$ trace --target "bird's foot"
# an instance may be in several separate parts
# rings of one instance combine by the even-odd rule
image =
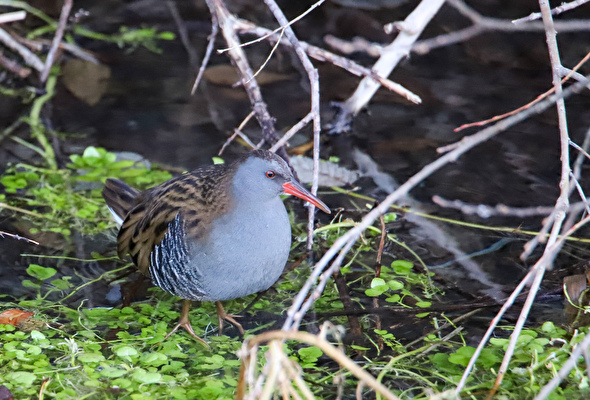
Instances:
[[[202,343],[203,345],[209,349],[210,349],[210,347],[206,341],[200,337],[196,335],[189,321],[179,321],[179,323],[165,336],[164,340],[168,339],[173,333],[177,331],[179,327],[183,328],[192,336],[198,341]]]
[[[190,305],[190,300],[183,300],[183,308],[180,319],[177,325],[165,336],[164,340],[168,339],[173,333],[177,331],[179,327],[183,328],[192,336],[200,342],[206,347],[210,350],[210,347],[205,340],[196,335],[189,320],[188,316]]]
[[[229,322],[235,326],[239,331],[241,335],[244,335],[244,330],[241,324],[234,319],[242,317],[238,315],[228,314],[226,313],[220,301],[216,302],[217,307],[217,311],[219,323],[219,335],[221,335],[223,331],[224,320]]]

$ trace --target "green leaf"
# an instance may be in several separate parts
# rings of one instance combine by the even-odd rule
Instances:
[[[387,223],[395,221],[397,218],[397,214],[395,213],[388,213],[384,215],[383,216],[384,222]]]
[[[469,346],[465,346],[460,348],[453,354],[449,355],[449,360],[451,363],[460,365],[466,367],[475,351],[475,348]]]
[[[31,338],[34,340],[41,340],[46,339],[46,336],[42,333],[36,330],[32,330],[30,333]]]
[[[23,287],[30,288],[38,289],[42,286],[41,285],[33,282],[30,280],[26,279],[22,281],[22,283]]]
[[[305,347],[298,350],[298,353],[300,357],[303,362],[312,363],[316,362],[321,355],[323,354],[322,350],[317,347],[313,346],[309,347]]]
[[[85,150],[82,157],[86,159],[87,158],[99,158],[102,156],[101,155],[96,147],[92,146],[90,146],[85,149]]]
[[[365,294],[370,297],[376,297],[382,294],[389,289],[387,285],[382,285],[374,288],[372,288],[365,290]]]
[[[403,275],[408,275],[411,271],[414,265],[410,262],[405,260],[397,260],[392,262],[391,266],[395,272],[396,274]]]
[[[146,370],[142,369],[137,369],[133,374],[133,379],[141,383],[156,383],[161,381],[162,377],[163,376],[159,373],[155,372],[147,372]]]
[[[100,375],[105,377],[112,378],[117,378],[127,374],[127,370],[109,366],[107,366],[100,371]]]
[[[374,287],[386,285],[386,283],[384,279],[380,278],[373,278],[371,282],[371,288],[376,288]]]
[[[387,281],[387,284],[391,290],[400,290],[404,288],[404,284],[402,282],[395,280],[389,280],[391,281]]]
[[[18,371],[19,372],[15,372],[8,374],[7,379],[8,382],[12,382],[18,385],[27,386],[29,386],[33,384],[36,379],[36,375],[30,372]]]
[[[120,347],[115,350],[115,354],[120,357],[125,357],[136,356],[139,352],[134,348],[130,346],[123,346],[121,347]]]
[[[35,264],[30,264],[28,268],[27,269],[27,273],[31,276],[40,280],[45,280],[50,278],[58,272],[53,268],[47,267],[48,268]]]
[[[78,359],[83,363],[98,363],[105,360],[105,358],[102,354],[98,353],[86,353],[78,355]]]

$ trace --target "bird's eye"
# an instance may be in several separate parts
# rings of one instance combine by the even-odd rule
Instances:
[[[265,173],[266,177],[271,179],[275,177],[275,175],[276,175],[274,171],[270,170]]]

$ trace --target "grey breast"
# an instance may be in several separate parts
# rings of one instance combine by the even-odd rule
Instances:
[[[216,301],[243,297],[267,289],[277,281],[283,270],[288,258],[291,242],[291,229],[287,212],[279,196],[262,204],[249,204],[235,208],[227,214],[217,219],[211,232],[202,240],[189,245],[191,264],[190,278],[185,286],[176,290],[176,295],[189,299]]]

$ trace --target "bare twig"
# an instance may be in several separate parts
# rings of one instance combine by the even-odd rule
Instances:
[[[4,238],[6,236],[17,240],[21,240],[32,244],[39,245],[39,242],[36,241],[31,239],[26,238],[16,234],[12,234],[4,231],[0,231],[0,238]]]
[[[1,65],[8,70],[21,78],[25,78],[29,76],[32,70],[29,68],[24,67],[17,62],[5,56],[1,50],[0,53],[0,65]]]
[[[202,77],[208,63],[214,47],[215,42],[219,29],[219,25],[215,14],[211,12],[212,26],[212,30],[208,38],[208,43],[204,57],[200,67],[196,78],[191,91],[191,95],[194,95]]]
[[[590,217],[587,217],[574,226],[558,239],[552,246],[548,247],[543,255],[531,269],[514,290],[500,310],[491,322],[487,330],[470,360],[456,389],[457,396],[464,387],[468,377],[475,364],[476,361],[496,327],[507,310],[513,305],[516,298],[533,277],[537,278],[540,274],[542,276],[546,268],[553,260],[561,248],[567,237],[571,236],[575,232],[584,225],[590,222]],[[532,298],[536,293],[531,286],[529,298],[533,292]],[[513,333],[511,337],[519,337]],[[522,309],[526,309],[526,302]]]
[[[335,54],[318,47],[310,45],[304,42],[299,42],[307,54],[314,59],[325,62],[329,62],[357,76],[362,76],[370,78],[382,85],[384,87],[399,94],[408,100],[416,104],[422,103],[420,97],[410,91],[401,85],[379,75],[374,71],[369,68],[364,67],[347,58]],[[237,19],[237,29],[244,33],[252,34],[263,37],[268,37],[270,41],[276,42],[279,36],[272,31],[258,26],[248,21],[241,19]],[[282,41],[282,45],[290,46],[290,43]]]
[[[399,62],[408,55],[413,44],[421,34],[428,23],[436,14],[440,8],[444,4],[444,0],[422,0],[418,6],[409,14],[403,22],[399,23],[402,29],[393,42],[383,49],[383,53],[372,69],[380,76],[388,77]],[[339,113],[334,119],[331,131],[335,133],[348,130],[351,119],[355,115],[368,103],[380,86],[372,79],[364,78],[359,84],[353,95],[346,100],[341,106]]]
[[[289,22],[274,0],[264,0],[266,4],[284,30],[285,35],[298,57],[308,75],[311,89],[311,107],[310,114],[313,121],[314,143],[313,160],[314,162],[311,192],[316,195],[319,184],[319,165],[320,143],[320,133],[321,129],[320,112],[319,79],[318,73],[309,59],[292,29],[289,25]],[[309,203],[309,207],[307,249],[311,250],[313,238],[314,212],[315,208],[313,204]]]
[[[189,57],[189,62],[192,67],[196,68],[198,64],[198,58],[193,46],[190,40],[186,26],[178,10],[176,3],[172,0],[166,0],[166,4],[170,12],[177,27],[180,38],[184,48],[187,53]]]
[[[44,67],[43,62],[39,58],[39,57],[22,45],[12,38],[11,35],[1,28],[0,29],[0,42],[4,43],[6,46],[15,51],[21,56],[26,64],[32,67],[36,70],[40,72],[42,71]]]
[[[513,115],[521,111],[542,100],[556,91],[555,86],[538,96],[535,100],[534,100],[516,109],[506,113],[492,117],[492,118],[472,123],[464,124],[454,130],[456,133],[467,128],[477,126],[482,126],[495,121],[500,120],[508,116]],[[576,71],[590,59],[590,51],[576,65],[561,81],[561,83],[565,83],[569,78],[579,74]],[[450,145],[441,147],[436,150],[439,152],[443,152],[451,149],[453,145]],[[582,76],[575,79],[579,81],[586,79]]]
[[[254,111],[251,111],[235,130],[233,134],[229,137],[223,145],[218,154],[220,156],[221,156],[226,147],[234,140],[236,136],[240,136],[244,141],[254,149],[256,147],[245,134],[243,134],[242,130],[254,115]]]
[[[590,0],[577,0],[567,3],[563,3],[559,6],[551,10],[551,15],[557,15],[563,12],[568,11],[586,3]],[[542,12],[532,12],[529,16],[516,19],[512,21],[514,24],[518,24],[535,20],[542,18]]]
[[[264,140],[268,143],[274,143],[276,140],[276,132],[273,119],[268,112],[268,108],[262,97],[261,91],[255,79],[253,79],[253,73],[243,49],[240,45],[235,26],[236,20],[234,16],[230,14],[222,0],[207,0],[207,4],[210,10],[211,14],[215,15],[229,48],[228,54],[239,74],[241,83],[245,89],[247,93],[259,124],[261,127]]]
[[[58,26],[55,34],[42,71],[40,78],[41,82],[45,82],[48,77],[55,58],[60,43],[62,39],[70,12],[73,5],[73,0],[65,0],[61,10]]]
[[[26,11],[17,11],[15,12],[9,12],[0,14],[0,24],[2,24],[21,20],[25,19],[26,15]]]
[[[509,206],[502,204],[498,204],[495,206],[490,206],[482,204],[468,204],[459,200],[448,200],[436,195],[432,197],[432,201],[436,204],[442,207],[456,209],[467,215],[477,215],[482,218],[489,218],[493,216],[513,216],[521,218],[525,218],[535,216],[542,216],[549,215],[554,209],[554,207],[543,206],[519,208]]]

